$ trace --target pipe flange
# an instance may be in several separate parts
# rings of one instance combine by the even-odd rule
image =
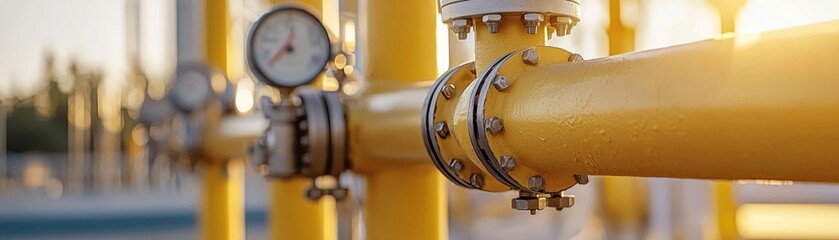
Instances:
[[[487,14],[514,13],[544,13],[548,18],[563,17],[571,17],[575,22],[579,20],[580,4],[578,0],[517,0],[513,1],[507,0],[439,0],[438,6],[444,23],[448,23],[455,19],[480,17]]]
[[[329,173],[328,162],[330,158],[330,117],[327,108],[327,104],[322,96],[322,92],[316,89],[307,87],[298,89],[297,94],[300,98],[303,112],[299,115],[301,122],[305,121],[305,129],[300,129],[301,135],[300,140],[299,169],[301,175],[312,178]]]
[[[440,143],[450,138],[451,132],[446,121],[439,121],[436,113],[441,106],[440,98],[447,100],[452,99],[457,92],[457,88],[454,84],[450,83],[453,75],[467,73],[472,74],[468,71],[475,62],[469,62],[458,66],[449,70],[441,75],[430,88],[430,91],[423,104],[421,125],[424,144],[434,164],[443,175],[456,185],[467,188],[475,188],[467,179],[459,177],[459,172],[464,172],[469,161],[463,158],[459,159],[453,158],[446,160],[441,151]]]
[[[340,94],[337,92],[323,92],[323,97],[328,115],[330,137],[329,154],[327,168],[327,174],[338,177],[344,170],[348,169],[347,153],[347,135],[346,118]]]
[[[569,173],[540,173],[527,166],[527,159],[516,159],[516,155],[504,141],[506,131],[516,131],[516,126],[504,126],[504,118],[511,117],[509,113],[495,110],[507,105],[517,103],[505,101],[506,94],[515,90],[515,83],[519,76],[541,65],[568,63],[573,54],[560,48],[541,46],[517,51],[501,58],[487,69],[481,77],[476,80],[474,94],[470,99],[468,120],[470,137],[473,142],[473,146],[481,162],[488,171],[501,182],[509,183],[512,188],[519,190],[550,194],[555,194],[567,189],[577,183],[573,174]],[[534,57],[539,61],[533,61]]]

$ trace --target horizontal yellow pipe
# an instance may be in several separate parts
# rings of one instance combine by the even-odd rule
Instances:
[[[352,132],[350,136],[350,151],[354,157],[353,170],[362,172],[391,167],[398,167],[407,164],[430,164],[429,158],[423,144],[420,128],[421,108],[431,81],[413,83],[398,83],[378,82],[372,83],[369,89],[360,97],[351,102],[348,113]]]
[[[491,141],[507,146],[516,157],[538,172],[711,179],[779,179],[809,181],[839,182],[839,83],[839,69],[835,60],[839,52],[839,21],[742,37],[727,37],[667,48],[581,62],[538,67],[515,77],[502,102],[494,110],[504,122],[504,133]]]

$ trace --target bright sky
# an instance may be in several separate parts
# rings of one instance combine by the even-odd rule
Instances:
[[[125,23],[125,14],[124,2],[120,0],[75,0],[71,1],[51,0],[29,0],[25,1],[9,0],[1,0],[0,5],[0,32],[4,35],[0,40],[0,93],[1,97],[13,92],[29,92],[34,90],[43,77],[42,71],[46,49],[52,49],[56,54],[58,66],[67,66],[68,58],[78,58],[84,66],[104,66],[107,79],[120,78],[126,70]]]
[[[56,57],[56,65],[62,74],[66,74],[68,64],[71,59],[77,59],[80,65],[104,70],[105,86],[116,87],[123,83],[129,69],[127,34],[127,0],[0,0],[0,32],[4,35],[0,40],[0,99],[8,97],[11,93],[26,95],[42,85],[44,77],[44,54],[51,49]],[[174,0],[138,0],[140,4],[140,48],[140,67],[154,80],[165,78],[169,75],[174,63]]]

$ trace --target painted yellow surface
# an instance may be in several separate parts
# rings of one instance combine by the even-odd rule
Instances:
[[[733,183],[720,181],[714,183],[715,197],[717,220],[717,225],[720,239],[727,240],[732,240],[739,239],[737,225],[737,205],[734,196],[734,188]]]
[[[487,26],[483,23],[481,17],[473,18],[474,31],[475,37],[475,59],[478,73],[482,72],[491,62],[511,52],[529,47],[545,45],[547,39],[546,28],[548,25],[547,21],[541,24],[536,34],[528,34],[524,25],[521,14],[504,14],[498,28],[498,32],[494,34],[490,33]]]
[[[362,173],[367,177],[366,201],[365,205],[367,238],[372,240],[407,239],[445,239],[447,235],[445,188],[443,178],[432,164],[424,148],[420,131],[420,109],[429,85],[437,76],[436,51],[436,5],[434,1],[410,1],[370,0],[367,5],[367,78],[370,85],[360,98],[352,101],[349,107],[350,152],[354,170]]]
[[[201,173],[203,177],[203,181],[201,196],[200,230],[202,239],[213,240],[227,240],[244,239],[243,187],[244,183],[244,164],[240,161],[230,161],[229,163],[215,162],[210,162],[201,165]]]
[[[371,0],[367,5],[367,44],[368,78],[377,81],[387,81],[412,82],[434,80],[437,76],[436,53],[436,1],[409,1]]]
[[[271,239],[297,239],[304,240],[337,239],[336,231],[337,225],[335,214],[335,202],[333,198],[329,197],[323,197],[319,201],[315,202],[309,200],[304,197],[304,193],[306,188],[311,185],[311,180],[299,178],[287,180],[271,180],[270,184],[271,190],[271,205],[269,211],[269,230]]]
[[[754,35],[721,38],[667,48],[581,62],[539,67],[520,76],[505,94],[508,104],[499,105],[497,110],[506,114],[504,143],[529,166],[541,172],[567,172],[579,174],[714,179],[769,179],[838,182],[839,134],[839,78],[839,71],[833,60],[839,49],[839,21]]]
[[[326,240],[337,239],[337,225],[335,213],[335,202],[333,198],[325,197],[316,202],[305,199],[305,189],[311,184],[311,180],[298,178],[289,180],[270,180],[271,201],[269,208],[269,230],[271,239],[277,239]],[[312,10],[317,11],[315,15],[321,15],[324,7],[324,1],[320,0],[268,0],[268,3],[273,5],[287,3],[299,4]]]
[[[417,165],[383,170],[367,174],[367,196],[365,205],[367,221],[367,239],[376,240],[400,239],[409,240],[424,240],[447,239],[447,223],[445,181],[434,166],[430,164]]]
[[[212,153],[205,153],[206,160],[200,166],[203,183],[201,197],[200,230],[202,239],[236,240],[244,238],[243,186],[244,182],[243,162],[239,161],[223,161],[230,160]],[[213,66],[226,72],[228,65],[228,44],[230,24],[228,1],[224,0],[205,0],[205,43],[207,61]],[[221,113],[215,112],[207,115],[206,127],[211,130],[221,117]],[[205,140],[209,143],[216,143],[214,136],[208,136]]]

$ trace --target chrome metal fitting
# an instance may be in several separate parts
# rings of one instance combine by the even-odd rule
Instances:
[[[536,34],[540,25],[544,20],[544,15],[539,13],[527,13],[522,16],[522,20],[528,34]]]
[[[566,16],[558,16],[560,17],[555,17],[552,22],[551,20],[551,25],[556,31],[555,30],[557,38],[558,37],[562,37],[568,35],[570,35],[572,29],[575,25],[575,24],[574,20],[570,17]]]
[[[442,121],[435,124],[435,131],[440,138],[444,138],[445,139],[450,133],[450,132],[447,126],[447,123]]]
[[[496,89],[497,90],[502,92],[507,89],[510,85],[509,79],[506,76],[502,75],[498,75],[493,79],[492,83],[493,85]],[[537,57],[538,59],[538,54]]]
[[[536,175],[538,176],[533,176],[529,178],[528,183],[528,187],[532,190],[537,192],[541,192],[544,191],[545,187],[545,180],[543,177]]]
[[[482,16],[482,20],[487,26],[490,33],[493,34],[497,33],[499,24],[501,21],[501,15],[499,14],[488,14]]]
[[[501,156],[500,160],[502,169],[507,172],[511,171],[515,169],[517,163],[514,157],[507,155],[503,155],[505,156]]]
[[[537,51],[533,48],[530,48],[525,50],[522,54],[522,59],[525,64],[532,65],[537,65],[539,61],[539,55]]]
[[[486,131],[493,135],[503,130],[503,124],[501,120],[495,117],[490,117],[485,120],[485,126]]]
[[[467,38],[468,34],[471,30],[472,24],[472,20],[468,19],[453,19],[449,25],[449,29],[450,28],[452,32],[454,32],[459,40],[464,40]]]

